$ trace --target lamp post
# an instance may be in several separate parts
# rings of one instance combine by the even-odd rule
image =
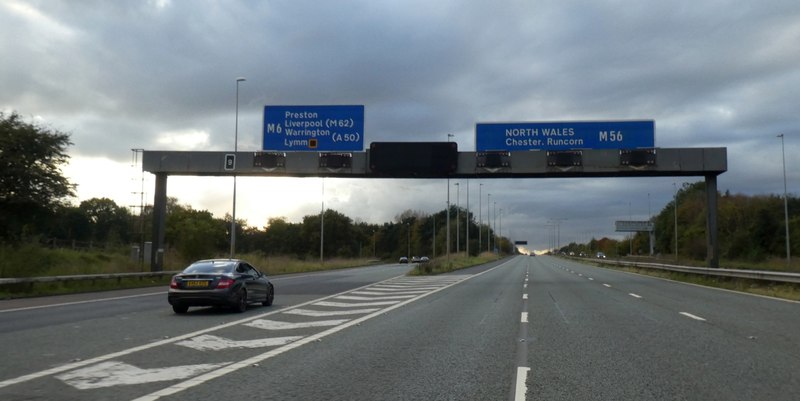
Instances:
[[[410,255],[410,224],[408,223],[406,223],[407,229],[407,257],[410,261],[411,256]]]
[[[629,247],[630,247],[629,251],[629,255],[632,256],[633,254],[632,241],[635,234],[636,233],[632,233],[629,240]],[[629,221],[632,221],[632,204],[629,200]]]
[[[236,226],[236,199],[237,179],[235,173],[234,175],[233,190],[231,231],[230,248],[230,258],[233,259],[235,252]],[[236,97],[235,120],[234,154],[236,154],[238,150],[238,119],[239,97],[239,83],[245,81],[246,79],[242,77],[236,77]]]
[[[777,136],[781,138],[782,151],[783,169],[784,193],[784,201],[785,223],[785,231],[786,253],[786,259],[787,267],[790,266],[791,257],[790,240],[789,220],[788,213],[788,201],[787,182],[786,177],[785,156],[784,137],[784,133]]]
[[[494,201],[493,204],[493,221],[493,235],[495,246],[493,247],[497,248],[497,239],[498,241],[497,232],[497,208],[496,201]]]
[[[322,179],[322,194],[321,209],[320,218],[321,222],[320,233],[320,263],[324,265],[324,176]]]
[[[436,214],[434,213],[432,217],[433,222],[432,249],[432,258],[435,258],[436,256],[436,219],[435,221]]]
[[[482,189],[483,183],[479,184],[479,217],[478,228],[479,228],[478,232],[479,236],[478,241],[478,254],[480,254],[482,247],[482,241],[481,243],[482,235],[482,227],[481,229],[482,221]]]
[[[491,226],[491,217],[490,210],[491,198],[491,194],[490,192],[487,196],[487,252],[491,252],[491,230],[490,232]]]
[[[502,241],[503,237],[502,232],[502,214],[503,210],[504,209],[500,208],[499,215],[499,232],[498,230],[500,241],[501,239],[501,245],[500,243],[501,248],[500,251],[502,251],[502,246],[503,242]]]
[[[450,252],[450,179],[448,174],[447,182],[447,186],[446,219],[446,253],[448,262],[449,262]],[[452,134],[447,134],[448,141],[449,143],[451,138],[455,135]]]
[[[676,262],[678,259],[678,205],[677,200],[678,192],[676,183],[673,184],[675,190],[674,201],[674,234],[675,248],[674,252]]]
[[[457,213],[456,224],[457,222],[456,231],[456,254],[460,253],[460,183],[456,182],[458,183],[453,184],[457,187]]]
[[[374,229],[372,233],[373,239],[373,259],[376,259],[376,232]]]
[[[465,225],[466,223],[465,232],[466,230],[465,237],[465,244],[466,256],[469,257],[469,241],[470,223],[471,217],[470,219],[469,196],[469,180],[467,180],[466,191],[466,199],[467,197],[466,206],[466,212]]]

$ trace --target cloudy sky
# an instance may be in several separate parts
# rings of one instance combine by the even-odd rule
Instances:
[[[656,123],[656,147],[728,147],[728,171],[719,177],[719,190],[748,194],[782,194],[781,140],[775,136],[784,133],[789,192],[797,195],[800,175],[800,4],[795,0],[609,0],[313,1],[297,0],[255,1],[0,1],[0,110],[72,134],[71,163],[64,171],[77,186],[78,200],[107,196],[121,205],[138,205],[143,187],[145,202],[152,203],[153,179],[142,172],[131,149],[196,151],[233,149],[237,77],[245,77],[239,92],[239,151],[261,149],[264,105],[354,104],[365,105],[365,144],[374,141],[445,141],[450,133],[462,151],[474,150],[475,122],[653,119]],[[470,180],[470,209],[476,209],[480,189],[485,221],[487,193],[502,211],[502,233],[542,249],[551,241],[547,221],[560,220],[561,243],[614,235],[614,220],[643,219],[665,207],[676,186],[700,179],[682,178],[604,179]],[[443,180],[324,180],[324,204],[360,221],[383,223],[409,209],[427,212],[445,209],[447,183]],[[237,216],[258,227],[279,215],[298,222],[306,214],[318,213],[323,196],[323,179],[239,178]],[[196,209],[206,209],[221,217],[231,210],[232,178],[174,178],[169,179],[169,195]],[[466,206],[466,181],[451,187],[451,200]]]

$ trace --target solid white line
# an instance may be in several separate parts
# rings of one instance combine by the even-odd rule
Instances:
[[[320,339],[388,312],[401,307],[465,281],[482,275],[490,272],[512,262],[514,258],[486,271],[472,275],[460,281],[452,283],[446,286],[390,307],[359,318],[316,334],[256,356],[232,364],[220,369],[209,372],[177,384],[138,398],[132,401],[152,401],[157,400],[162,397],[174,394],[195,386],[200,385],[208,381],[250,366],[307,344],[312,343]]]
[[[705,321],[707,320],[703,318],[686,312],[680,312],[680,314],[698,321]]]
[[[530,369],[529,367],[518,367],[517,371],[516,380],[515,394],[514,399],[516,401],[525,401],[526,399],[527,386],[526,382],[528,373]]]
[[[521,315],[521,323],[528,323],[528,312],[522,312]]]
[[[10,309],[4,310],[0,310],[0,313],[12,312],[19,311],[39,309],[45,308],[54,307],[101,302],[142,297],[149,296],[160,295],[164,295],[168,292],[164,291],[154,293],[150,293],[133,295],[99,299],[80,301],[69,302],[56,304],[43,305]]]
[[[633,297],[638,299],[642,298],[641,296],[634,293],[629,293],[629,295]]]

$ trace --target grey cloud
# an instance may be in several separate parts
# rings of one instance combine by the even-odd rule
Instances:
[[[747,193],[778,192],[781,186],[778,133],[786,134],[790,191],[797,192],[797,116],[800,52],[800,9],[794,0],[762,2],[733,0],[652,2],[617,0],[590,2],[547,1],[395,2],[354,1],[200,2],[179,1],[149,2],[55,1],[18,3],[32,7],[46,18],[39,22],[0,4],[0,56],[9,62],[0,64],[0,109],[41,117],[55,128],[73,133],[74,156],[104,156],[127,162],[131,148],[157,149],[181,146],[165,144],[166,134],[190,130],[208,133],[207,149],[232,149],[236,76],[248,78],[240,87],[239,148],[256,150],[261,146],[262,107],[266,104],[364,104],[366,108],[366,147],[370,141],[445,141],[451,133],[461,150],[473,150],[475,122],[641,119],[656,119],[658,147],[727,146],[730,171],[720,176],[720,189]],[[654,211],[671,199],[672,181],[599,180],[493,180],[482,188],[502,195],[509,212],[508,229],[521,235],[540,236],[548,218],[572,214],[564,233],[607,232],[608,222],[626,213],[628,198],[651,192]],[[349,215],[367,221],[390,220],[405,209],[432,210],[443,208],[444,184],[434,180],[387,182],[371,181],[347,183],[355,188],[349,202],[331,201]],[[393,196],[386,187],[402,188],[410,198]],[[570,228],[578,220],[588,228]],[[225,202],[207,201],[218,209]]]

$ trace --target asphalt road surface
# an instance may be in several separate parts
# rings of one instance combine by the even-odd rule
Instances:
[[[20,300],[0,301],[0,400],[634,400],[800,400],[800,304],[706,288],[592,267],[557,258],[519,256],[437,277],[407,277],[408,265],[387,265],[273,278],[277,293],[273,307],[251,306],[243,315],[216,308],[193,308],[185,315],[175,315],[166,301],[166,288],[156,288]]]

